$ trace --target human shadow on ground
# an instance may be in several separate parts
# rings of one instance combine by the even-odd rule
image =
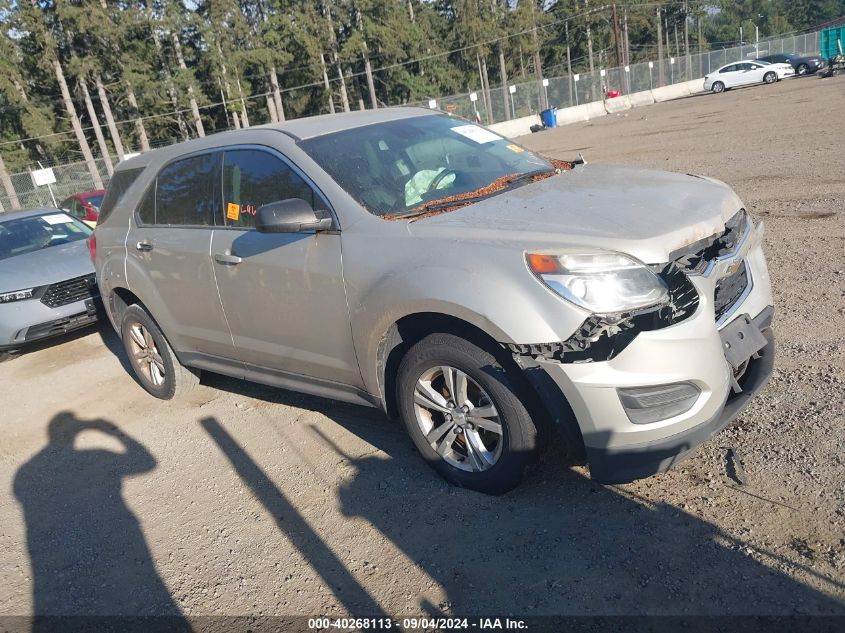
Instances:
[[[14,494],[21,506],[26,524],[26,542],[32,570],[34,631],[75,630],[73,622],[81,628],[94,623],[84,620],[57,619],[50,616],[172,616],[159,622],[170,630],[181,631],[189,628],[180,617],[180,611],[157,571],[138,519],[127,505],[122,493],[124,479],[152,471],[158,464],[146,448],[109,421],[102,419],[82,420],[67,411],[55,416],[48,424],[48,444],[17,470],[13,486]],[[122,453],[101,448],[79,449],[74,445],[78,437],[84,431],[98,432],[123,446]],[[144,630],[156,630],[155,621],[145,624]]]

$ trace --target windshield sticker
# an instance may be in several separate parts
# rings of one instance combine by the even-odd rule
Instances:
[[[41,219],[51,225],[65,224],[69,224],[73,222],[72,218],[64,214],[53,214],[49,215],[41,216]]]
[[[231,202],[227,204],[227,208],[226,217],[230,220],[235,222],[239,220],[240,214],[241,209],[239,204]]]
[[[506,146],[506,148],[513,152],[518,153],[523,153],[525,150],[519,146],[514,144],[510,144]]]
[[[469,124],[471,125],[464,125],[451,128],[452,131],[480,144],[502,140],[502,137],[481,127]]]

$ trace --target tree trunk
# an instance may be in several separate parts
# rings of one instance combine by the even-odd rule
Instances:
[[[194,123],[198,136],[205,137],[204,127],[201,119],[197,102],[194,93],[193,83],[189,82],[187,86],[187,90]],[[181,44],[177,35],[174,31],[171,36],[180,70],[187,71],[187,66],[183,56]]]
[[[119,162],[124,159],[124,148],[110,107],[110,103],[102,81],[101,75],[97,72],[94,77],[98,93],[112,141],[116,151]]]
[[[178,127],[183,140],[189,140],[190,136],[187,126],[183,117],[179,106],[178,97],[168,63],[163,51],[163,47],[157,32],[152,24],[150,27],[153,40],[157,50],[162,70],[167,86],[167,91],[176,116]]]
[[[335,114],[335,109],[334,102],[327,71],[324,54],[320,52],[320,61],[322,73],[323,78],[324,88],[328,97],[330,113]]]
[[[377,109],[378,106],[370,60],[366,51],[363,55],[367,85],[372,109]]]
[[[510,119],[510,108],[508,88],[508,81],[506,63],[503,48],[500,40],[498,43],[498,53],[500,69],[500,76],[502,88],[503,101],[503,105],[506,118]]]
[[[4,162],[2,156],[0,156],[0,179],[8,197],[12,209],[16,209],[20,207],[20,203],[11,179]]]
[[[134,122],[136,133],[138,136],[142,152],[150,151],[150,146],[148,137],[142,119],[141,119],[136,97],[133,89],[130,83],[126,81],[127,89],[127,99],[133,114],[135,117]]]
[[[91,99],[86,80],[83,78],[77,82],[82,91],[83,97],[89,117],[94,130],[96,139],[109,177],[112,175],[114,170],[110,155],[109,150],[102,132],[95,108]]]
[[[484,96],[489,115],[488,118],[488,124],[491,124],[495,122],[493,116],[491,92],[490,88],[486,57],[482,55],[481,59],[482,71],[482,78],[484,85]]]
[[[345,112],[350,112],[350,107],[347,89],[340,62],[337,60],[336,64],[338,76],[340,82],[341,98],[343,107]]]
[[[61,92],[66,112],[71,120],[72,126],[93,182],[95,189],[103,189],[103,183],[86,138],[83,131],[68,88],[60,62],[56,59],[53,63],[55,73]]]
[[[337,40],[333,24],[333,20],[330,7],[328,2],[324,0],[322,4],[323,15],[326,19],[329,33],[329,40],[332,60],[336,67],[338,78],[340,82],[341,99],[344,111],[349,113],[350,109],[349,100],[346,84],[337,50]]]
[[[243,92],[240,80],[238,75],[236,73],[235,79],[238,92],[239,98],[241,105],[241,121],[244,128],[248,128],[250,125],[246,102]]]
[[[415,21],[415,15],[413,5],[413,0],[407,0],[407,2],[409,13],[410,20],[413,24]]]
[[[280,86],[279,85],[276,65],[272,63],[270,70],[270,77],[273,95],[273,100],[277,115],[277,118],[280,122],[285,120],[285,114],[281,96]]]
[[[272,96],[269,94],[265,95],[270,121],[274,123],[279,122],[278,116]]]

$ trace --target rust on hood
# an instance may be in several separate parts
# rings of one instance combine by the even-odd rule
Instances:
[[[486,196],[505,189],[509,181],[520,174],[516,173],[500,177],[483,187],[464,193],[433,200],[401,213],[383,215],[382,219],[393,220],[410,219],[405,216],[417,210],[423,210],[427,207],[437,204],[439,208],[413,216],[414,220],[425,218],[453,211],[472,204],[480,196]],[[573,162],[550,158],[544,158],[551,164],[555,171],[536,175],[531,178],[532,183],[540,181],[562,172],[571,170],[576,166]],[[440,205],[448,205],[441,208]]]

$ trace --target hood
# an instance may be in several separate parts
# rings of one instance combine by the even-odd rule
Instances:
[[[54,246],[37,251],[0,260],[0,292],[6,292],[51,284],[57,282],[93,273],[94,269],[85,239],[66,244]]]
[[[671,252],[724,230],[724,223],[742,207],[741,201],[727,185],[710,178],[658,171],[596,165],[585,165],[568,172],[506,192],[460,209],[410,222],[409,231],[416,236],[439,236],[445,239],[507,241],[522,248],[584,247],[618,251],[629,254],[646,263],[664,263]]]

